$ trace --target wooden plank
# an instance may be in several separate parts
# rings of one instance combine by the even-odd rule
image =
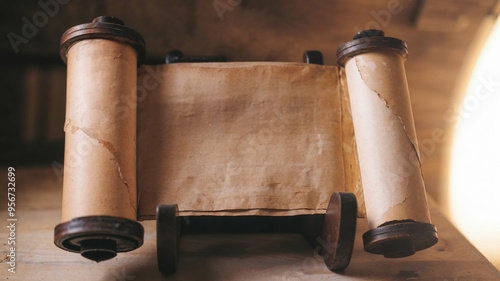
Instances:
[[[348,269],[341,274],[332,273],[326,269],[320,256],[297,234],[244,234],[222,235],[191,235],[182,237],[180,269],[177,273],[168,277],[168,280],[367,280],[399,280],[406,279],[443,280],[500,280],[500,274],[437,210],[431,202],[431,215],[434,223],[438,228],[440,239],[438,244],[411,257],[400,259],[389,259],[363,252],[361,236],[368,228],[364,220],[358,220],[359,224],[352,260]],[[4,241],[0,241],[0,276],[13,280],[152,280],[166,280],[156,269],[155,221],[143,222],[146,232],[144,245],[136,251],[121,254],[109,261],[97,263],[85,259],[76,254],[63,251],[53,245],[53,228],[60,220],[61,183],[50,166],[41,168],[19,168],[17,175],[18,190],[17,233],[18,260],[15,274],[7,272],[7,248]],[[7,215],[5,208],[0,211],[0,218],[6,219]],[[6,237],[6,227],[1,227],[0,237]],[[1,193],[1,204],[5,206],[5,192]],[[1,182],[7,182],[4,175]]]

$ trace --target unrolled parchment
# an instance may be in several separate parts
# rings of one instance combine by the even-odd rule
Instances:
[[[141,67],[138,82],[138,151],[139,219],[154,218],[157,203],[178,204],[181,215],[291,215],[324,213],[331,195],[335,191],[354,191],[359,185],[346,187],[344,164],[338,67],[311,65],[296,63],[239,63],[208,63],[176,64]]]
[[[132,47],[114,41],[102,39],[78,41],[69,50],[67,56],[68,73],[67,84],[67,97],[65,131],[65,158],[62,221],[64,222],[76,217],[103,215],[121,217],[136,220],[137,214],[136,165],[136,105],[137,55]]]
[[[389,50],[360,54],[348,60],[345,66],[348,85],[362,181],[367,217],[370,228],[375,228],[387,222],[405,220],[413,220],[430,224],[430,218],[428,210],[415,130],[404,66],[403,57],[397,52]]]

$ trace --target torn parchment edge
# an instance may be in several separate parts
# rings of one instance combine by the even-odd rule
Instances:
[[[109,158],[114,164],[117,175],[120,179],[120,180],[125,186],[127,190],[128,198],[128,202],[136,214],[138,207],[133,203],[132,198],[131,190],[129,185],[125,179],[121,171],[120,161],[116,155],[116,150],[111,142],[100,139],[98,136],[94,136],[85,128],[73,125],[70,118],[65,121],[64,130],[67,134],[67,129],[71,129],[70,133],[73,134],[80,132],[93,144],[97,144],[101,146],[110,154],[111,158]]]
[[[304,211],[307,211],[307,214],[310,215],[325,214],[327,209],[316,209],[302,208],[285,210],[281,209],[268,209],[260,208],[258,209],[233,209],[229,210],[209,211],[203,211],[187,210],[179,211],[178,214],[180,216],[293,216],[304,215]],[[138,221],[155,220],[157,215],[153,215],[144,215],[138,216]]]
[[[407,125],[401,116],[397,113],[397,110],[391,107],[391,103],[388,99],[384,98],[384,95],[371,83],[372,81],[365,79],[371,75],[364,71],[366,67],[364,63],[356,56],[354,59],[354,64],[356,68],[357,75],[371,95],[377,95],[377,98],[380,102],[380,106],[385,107],[400,125],[405,138],[411,146],[410,155],[409,154],[410,159],[416,156],[417,163],[413,161],[410,161],[416,163],[412,165],[415,169],[419,169],[419,172],[415,171],[412,173],[418,173],[421,183],[422,190],[415,190],[416,194],[422,193],[422,197],[418,196],[424,200],[426,214],[414,214],[418,217],[417,221],[430,222],[430,217],[427,205],[425,190],[425,186],[420,158],[416,136],[416,132],[413,132],[415,140],[412,137],[408,130],[414,129],[414,125],[412,124]],[[389,221],[395,221],[392,214],[403,206],[408,204],[414,207],[416,202],[407,203],[408,195],[407,193],[400,202],[395,202],[376,218],[374,218],[378,225],[371,225],[372,228],[385,224]],[[404,114],[408,122],[412,122],[413,119],[410,104],[408,104],[409,108],[408,116]],[[396,221],[411,219],[415,219],[407,214],[396,219]],[[392,103],[396,107],[400,110],[405,109],[406,105],[402,105],[402,109],[398,107],[395,103]],[[402,94],[408,94],[406,85],[406,91]],[[409,95],[406,101],[409,103]]]
[[[389,104],[388,100],[384,98],[382,94],[371,86],[369,84],[365,79],[363,74],[360,69],[363,67],[358,57],[354,57],[355,63],[356,63],[356,67],[359,73],[360,77],[368,88],[373,92],[376,93],[380,100],[382,100],[387,108],[397,117],[401,124],[408,140],[412,146],[417,158],[419,165],[420,173],[423,180],[424,178],[422,168],[421,160],[419,152],[418,147],[417,139],[413,140],[408,132],[407,127],[401,116],[398,114],[396,112]]]

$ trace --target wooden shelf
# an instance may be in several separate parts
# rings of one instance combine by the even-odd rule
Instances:
[[[12,280],[147,280],[151,281],[158,280],[421,280],[500,280],[500,274],[439,212],[431,202],[431,215],[434,223],[438,228],[440,241],[434,247],[420,252],[411,257],[399,259],[388,259],[364,252],[361,236],[367,229],[366,221],[359,219],[355,246],[350,266],[341,274],[331,273],[325,266],[320,256],[297,234],[267,234],[187,235],[182,238],[180,267],[176,274],[164,278],[158,271],[156,262],[155,221],[142,222],[146,231],[144,245],[136,251],[120,254],[114,259],[100,263],[91,262],[74,253],[69,253],[56,248],[53,243],[53,227],[60,222],[60,211],[62,184],[51,167],[25,168],[19,167],[16,174],[17,198],[17,251],[18,259],[15,274],[7,272],[6,256],[7,252],[6,227],[1,228],[2,246],[0,250],[1,268],[0,275]],[[6,192],[2,192],[0,205],[6,206]],[[0,218],[7,218],[6,207],[0,210]]]

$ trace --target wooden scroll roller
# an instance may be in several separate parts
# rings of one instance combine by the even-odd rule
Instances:
[[[370,230],[363,234],[364,247],[367,252],[384,255],[389,258],[405,257],[436,244],[438,239],[435,226],[431,224],[427,203],[415,129],[404,66],[408,54],[406,44],[398,39],[384,36],[384,32],[377,30],[366,30],[356,34],[353,40],[339,47],[337,51],[338,64],[345,67],[354,127],[367,217]]]
[[[81,253],[84,257],[98,262],[112,258],[119,252],[131,251],[141,246],[143,242],[143,227],[137,221],[136,160],[136,103],[137,69],[145,55],[145,44],[143,39],[137,32],[124,26],[120,20],[112,17],[98,17],[90,23],[76,26],[66,31],[61,38],[61,56],[68,66],[66,120],[64,128],[65,132],[65,159],[63,191],[62,223],[56,226],[54,240],[56,245],[65,250]]]

